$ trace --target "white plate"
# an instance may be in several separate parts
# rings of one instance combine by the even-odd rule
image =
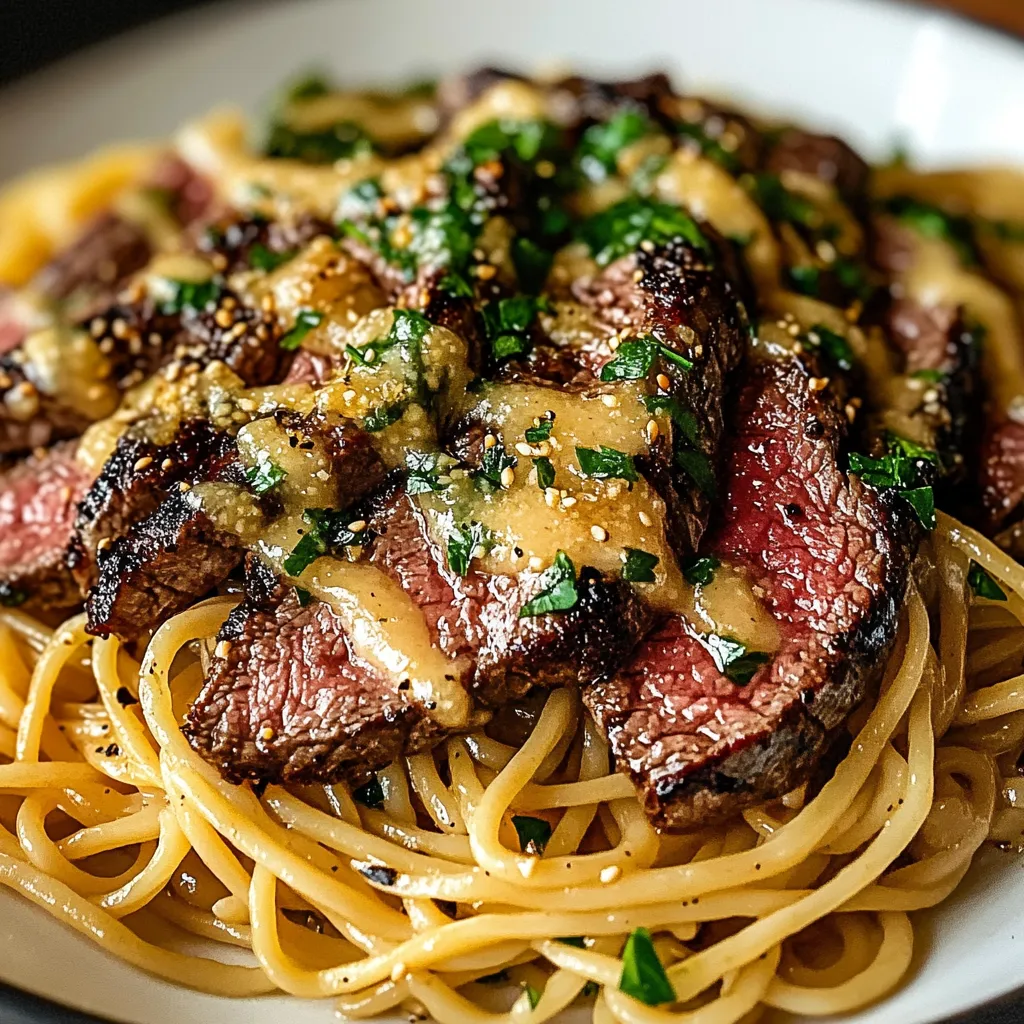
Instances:
[[[844,133],[868,154],[883,155],[899,139],[924,163],[991,160],[1024,164],[1024,48],[1010,39],[923,9],[870,0],[550,0],[289,0],[269,6],[224,4],[115,40],[0,93],[0,179],[49,160],[75,155],[111,138],[165,135],[184,119],[224,99],[257,108],[279,80],[306,66],[323,66],[350,83],[407,79],[492,61],[525,68],[559,66],[615,75],[665,67],[681,81]],[[331,1007],[281,998],[235,1003],[178,990],[118,964],[21,901],[0,892],[0,980],[117,1021],[145,1024],[217,1021],[223,1024],[327,1024]],[[894,997],[852,1019],[859,1024],[925,1024],[980,1005],[1024,983],[1024,862],[988,851],[952,900],[919,922],[918,958],[913,978]]]

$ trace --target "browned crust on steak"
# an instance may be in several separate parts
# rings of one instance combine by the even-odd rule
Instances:
[[[585,703],[608,734],[620,769],[631,775],[654,822],[673,829],[724,817],[740,808],[778,796],[807,779],[850,712],[876,683],[893,642],[911,554],[911,535],[886,498],[843,473],[838,462],[844,422],[829,393],[809,390],[807,370],[795,363],[762,362],[751,368],[734,410],[737,425],[722,523],[705,542],[704,550],[747,569],[781,630],[782,649],[742,687],[727,680],[685,621],[672,618],[643,643],[628,668],[609,681],[586,688]]]
[[[194,749],[236,783],[248,779],[284,782],[340,781],[363,783],[374,769],[384,767],[397,757],[422,750],[443,737],[443,731],[410,693],[353,654],[341,622],[327,604],[313,600],[303,607],[294,588],[281,583],[252,555],[247,572],[246,600],[229,616],[217,639],[227,643],[227,653],[213,656],[204,688],[190,710],[184,731]]]

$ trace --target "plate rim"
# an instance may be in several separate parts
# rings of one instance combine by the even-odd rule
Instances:
[[[118,1024],[111,1018],[94,1014],[51,997],[38,994],[0,980],[0,1011],[17,1015],[12,1018],[4,1017],[5,1024]],[[13,86],[30,85],[34,79],[73,64],[76,59],[98,49],[120,43],[136,34],[153,30],[154,26],[189,19],[218,6],[227,8],[237,4],[237,0],[197,0],[183,9],[159,15],[140,24],[132,25],[103,38],[49,60],[8,80],[0,89],[0,97]],[[927,0],[883,0],[888,5],[915,9],[923,14],[968,26],[992,37],[1010,41],[1024,52],[1024,39],[1009,29],[965,12],[937,6]],[[935,1024],[970,1024],[977,1013],[1016,1006],[1024,1010],[1024,982],[1015,989],[984,1001],[968,1009],[935,1022]],[[281,0],[255,0],[255,6],[268,7],[278,4]]]

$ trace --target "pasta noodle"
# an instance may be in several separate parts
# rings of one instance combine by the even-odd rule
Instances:
[[[939,570],[941,590],[927,601],[912,588],[905,604],[898,645],[880,696],[833,776],[817,794],[747,811],[726,824],[675,836],[661,835],[649,824],[628,784],[610,769],[607,746],[568,689],[551,692],[518,751],[479,732],[381,772],[387,795],[383,809],[359,808],[344,787],[269,787],[261,794],[227,784],[193,752],[179,732],[173,695],[197,663],[189,645],[213,636],[234,602],[230,597],[204,602],[161,626],[137,666],[113,639],[90,639],[77,616],[49,634],[16,612],[3,612],[0,646],[13,653],[0,674],[6,764],[0,765],[0,793],[15,803],[0,816],[0,880],[112,953],[157,976],[208,992],[239,997],[277,989],[306,998],[332,997],[343,1016],[365,1018],[406,1004],[449,1024],[547,1021],[595,983],[594,1024],[727,1024],[769,1007],[812,1016],[848,1012],[891,992],[909,968],[914,945],[911,912],[935,905],[953,891],[980,845],[1015,811],[1002,794],[1004,779],[1024,744],[1024,686],[1019,675],[999,676],[1024,646],[1024,570],[975,532],[943,515],[925,554]],[[646,1006],[619,990],[624,940],[638,926],[650,929],[678,1001],[674,1009]],[[210,945],[210,956],[185,956],[134,935],[133,915],[183,930]],[[555,827],[542,858],[509,847],[510,814],[541,811]],[[1016,598],[999,611],[965,586],[964,557],[976,559]],[[72,712],[60,702],[67,676],[89,646],[96,694]],[[493,1010],[495,993],[485,983],[495,975],[524,987],[506,1010]],[[228,966],[212,958],[220,943],[251,949],[254,966]],[[187,901],[175,892],[176,875],[200,873],[207,881]],[[86,719],[116,743],[116,753],[73,727]],[[983,731],[995,721],[1018,723],[1001,745]],[[433,825],[424,827],[412,813],[411,792],[427,807]],[[140,706],[122,706],[115,695],[125,684],[139,693]],[[585,936],[581,945],[558,942],[557,936]]]

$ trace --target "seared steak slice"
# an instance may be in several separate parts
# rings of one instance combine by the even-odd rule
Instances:
[[[808,132],[797,128],[786,128],[767,152],[765,170],[776,174],[794,171],[816,178],[833,187],[847,199],[855,202],[864,196],[870,170],[868,164],[845,142],[837,137]]]
[[[172,489],[182,482],[192,483],[217,476],[218,468],[234,458],[234,438],[228,433],[216,430],[207,420],[188,420],[181,424],[171,444],[158,444],[142,434],[125,434],[119,440],[113,453],[78,505],[74,534],[68,554],[68,564],[83,594],[98,582],[97,552],[128,533],[131,528],[154,512]]]
[[[675,828],[724,817],[742,807],[778,796],[807,779],[850,712],[876,682],[895,635],[898,610],[909,568],[910,534],[887,498],[842,471],[838,461],[844,422],[828,392],[810,390],[808,372],[796,363],[758,362],[750,370],[732,413],[736,424],[721,525],[705,541],[703,551],[745,571],[778,628],[780,647],[742,686],[728,679],[687,620],[672,617],[646,639],[625,671],[585,689],[584,701],[609,736],[619,768],[634,778],[647,810],[657,824]]]
[[[236,217],[226,218],[203,227],[198,246],[200,251],[220,257],[218,269],[227,274],[249,269],[270,270],[280,262],[284,262],[319,235],[334,235],[334,226],[311,215],[303,215],[291,224],[256,216],[240,219]]]
[[[399,487],[374,499],[368,523],[376,537],[369,558],[404,589],[423,613],[435,644],[450,657],[470,656],[475,661],[470,684],[473,696],[484,705],[497,706],[521,696],[534,686],[550,687],[580,684],[607,675],[621,665],[650,622],[649,613],[630,585],[584,567],[577,578],[578,602],[572,610],[520,619],[519,612],[536,591],[536,574],[510,575],[489,574],[471,566],[464,577],[450,570],[443,548],[431,536],[426,517],[413,498]]]
[[[747,345],[747,311],[737,271],[730,272],[728,247],[705,224],[700,227],[714,248],[709,254],[679,238],[661,247],[649,246],[614,262],[596,277],[577,281],[572,288],[575,299],[590,309],[613,330],[627,333],[624,344],[645,337],[661,344],[693,365],[685,370],[672,358],[656,357],[646,380],[652,398],[672,399],[677,407],[692,415],[692,427],[685,432],[674,415],[670,434],[659,435],[638,465],[669,507],[667,523],[672,543],[681,558],[695,551],[708,521],[715,494],[713,482],[719,472],[724,424],[723,409]],[[584,342],[578,352],[577,381],[600,379],[602,372],[623,351],[621,343],[614,351],[606,337]],[[536,359],[531,369],[545,369]]]
[[[33,455],[0,474],[0,604],[9,606],[24,605],[35,612],[68,609],[80,603],[81,596],[65,564],[64,555],[73,527],[76,503],[89,485],[88,475],[75,460],[74,445],[59,445],[44,453]]]
[[[303,600],[294,588],[281,582],[257,557],[249,558],[245,599],[222,627],[204,688],[190,710],[184,731],[193,747],[232,781],[253,780],[287,782],[341,780],[363,783],[374,769],[383,767],[399,756],[427,748],[444,734],[409,689],[400,689],[393,680],[355,655],[341,621],[327,603]]]
[[[151,464],[130,463],[135,447],[130,441],[111,460],[83,507],[75,548],[76,575],[85,583],[95,578],[86,602],[89,632],[131,639],[154,627],[221,583],[241,561],[246,550],[234,524],[250,510],[270,522],[281,512],[272,489],[257,499],[246,490],[246,474],[233,436],[212,430],[207,424],[187,423],[174,443],[151,456],[160,472],[150,474]],[[348,422],[282,412],[274,417],[297,450],[320,443],[328,461],[334,506],[341,507],[358,500],[382,482],[384,471],[366,435]],[[215,496],[212,510],[199,484],[222,484],[226,489]],[[99,534],[109,539],[108,529],[125,531],[110,543],[90,545]],[[226,511],[216,504],[223,496],[229,502]],[[165,468],[162,461],[169,458],[174,465]]]
[[[1024,558],[1024,532],[1021,525],[1024,520],[1024,424],[1011,418],[990,425],[982,446],[979,480],[981,487],[981,528],[1016,558]]]

